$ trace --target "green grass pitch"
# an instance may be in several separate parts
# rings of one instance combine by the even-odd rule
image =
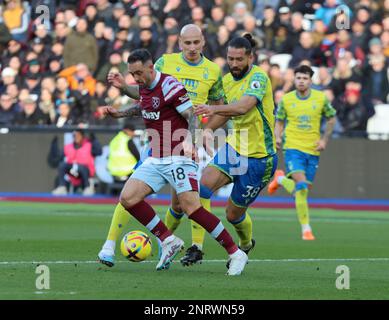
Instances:
[[[307,242],[300,240],[300,230],[294,210],[258,209],[250,210],[254,226],[253,234],[258,244],[250,255],[250,261],[241,277],[226,277],[226,253],[206,234],[204,264],[185,268],[175,261],[168,271],[156,271],[157,245],[153,241],[153,256],[145,263],[133,263],[126,261],[117,250],[117,264],[111,269],[95,262],[108,230],[114,206],[110,205],[23,203],[1,202],[0,207],[0,299],[195,299],[233,299],[389,299],[389,214],[384,212],[359,212],[324,210],[311,210],[311,222],[318,240]],[[50,271],[50,290],[40,290],[36,288],[36,273],[37,262],[47,265]],[[338,275],[335,268],[340,265],[346,265],[350,271],[350,289],[338,290],[335,285]],[[186,217],[176,233],[186,241],[186,246],[190,246],[190,225]],[[225,221],[223,208],[215,208],[214,212],[219,216],[236,239],[235,230]],[[132,218],[131,223],[125,230],[146,230]],[[162,218],[166,207],[155,207]]]

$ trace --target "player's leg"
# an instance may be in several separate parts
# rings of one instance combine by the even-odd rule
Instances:
[[[268,188],[268,193],[271,194],[275,193],[279,187],[283,187],[289,194],[293,194],[295,191],[295,181],[290,177],[291,173],[296,171],[299,168],[295,168],[296,162],[301,160],[295,158],[299,156],[292,150],[286,150],[284,153],[284,157],[287,174],[281,169],[276,170],[274,176],[273,180],[269,183]]]
[[[130,221],[130,216],[127,211],[119,201],[115,207],[107,237],[102,249],[98,255],[100,262],[109,266],[114,266],[114,254],[117,241],[121,235],[124,228]],[[147,158],[148,148],[143,148],[141,159],[145,159]],[[134,169],[135,171],[144,161],[140,160],[136,165]]]
[[[131,185],[123,190],[120,197],[120,201],[124,208],[141,223],[152,233],[157,237],[161,244],[161,256],[156,268],[158,270],[168,269],[175,256],[183,249],[184,243],[181,239],[173,235],[148,203],[144,201],[145,196],[152,193],[158,192],[167,182],[162,173],[166,165],[164,164],[151,164],[146,162],[136,170],[128,181]]]
[[[186,191],[178,194],[179,200],[182,208],[188,215],[191,220],[195,221],[200,225],[217,241],[221,244],[229,255],[230,266],[227,275],[240,275],[242,272],[247,262],[247,255],[241,250],[238,247],[234,242],[231,236],[225,228],[220,219],[204,208],[200,202],[198,193],[195,191]]]
[[[230,178],[223,173],[214,166],[208,166],[203,170],[200,185],[200,202],[203,207],[209,212],[211,211],[211,201],[210,199],[213,193],[226,184],[230,183]],[[203,255],[202,247],[206,230],[203,227],[193,220],[191,220],[192,224],[192,246],[188,248],[184,256],[180,261],[184,266],[188,266],[197,263],[201,263]],[[194,225],[196,229],[194,231]]]
[[[252,221],[247,209],[248,206],[255,201],[262,189],[266,187],[274,173],[277,167],[278,159],[277,155],[272,155],[265,158],[258,159],[254,158],[245,158],[247,162],[247,170],[241,174],[234,176],[234,186],[226,209],[227,219],[234,227],[239,237],[239,245],[241,249],[247,253],[254,247],[255,241],[252,237]]]
[[[165,216],[165,223],[168,228],[171,232],[174,232],[182,221],[182,217],[185,215],[182,211],[181,207],[180,207],[177,195],[174,189],[172,187],[171,192],[171,204],[169,208],[167,210]]]

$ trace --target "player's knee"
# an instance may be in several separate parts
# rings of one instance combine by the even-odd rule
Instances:
[[[199,193],[201,198],[208,199],[210,199],[211,198],[213,193],[212,189],[207,186],[206,185],[201,183],[200,186],[200,191]]]
[[[132,207],[138,203],[142,200],[135,197],[129,197],[128,195],[122,194],[121,193],[119,201],[124,208],[128,209]]]
[[[295,186],[296,191],[304,190],[308,190],[309,186],[309,184],[305,181],[300,181],[296,183],[296,188]]]
[[[231,208],[226,208],[226,217],[229,222],[235,224],[233,223],[237,223],[237,221],[244,215],[240,212],[236,212]]]

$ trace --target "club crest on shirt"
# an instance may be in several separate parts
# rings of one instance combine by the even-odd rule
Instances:
[[[152,97],[152,106],[154,109],[158,109],[160,105],[160,99],[157,97]]]

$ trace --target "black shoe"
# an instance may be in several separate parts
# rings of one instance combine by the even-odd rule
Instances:
[[[248,254],[255,246],[255,239],[251,239],[252,246],[248,249],[245,250],[241,249],[238,245],[239,249],[240,249],[248,255]],[[226,264],[227,269],[229,269],[230,261],[229,259]]]
[[[188,266],[198,263],[202,264],[201,263],[203,258],[203,254],[204,254],[201,250],[200,251],[196,245],[193,245],[187,249],[184,257],[181,258],[180,261],[183,266]]]

